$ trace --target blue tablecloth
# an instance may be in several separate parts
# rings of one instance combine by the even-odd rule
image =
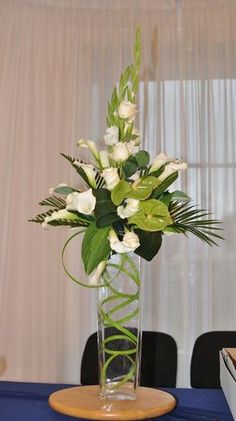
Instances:
[[[0,421],[66,421],[79,420],[76,418],[62,415],[52,410],[48,405],[48,399],[49,395],[57,390],[71,386],[58,384],[42,384],[30,383],[4,382],[0,382]],[[155,419],[161,421],[234,421],[222,391],[223,390],[203,389],[163,389],[173,394],[176,397],[178,404],[175,410],[168,414]]]

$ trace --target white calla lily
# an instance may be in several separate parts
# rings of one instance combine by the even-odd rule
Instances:
[[[80,163],[79,161],[74,161],[73,165],[75,165],[81,168],[85,173],[92,188],[96,188],[97,187],[95,177],[95,168],[93,165],[89,164]]]
[[[68,195],[66,199],[67,206],[66,207],[67,210],[76,210],[81,213],[89,215],[92,213],[95,208],[96,204],[96,199],[92,192],[92,188],[88,190],[80,193],[76,192],[74,192]]]
[[[107,150],[103,150],[99,152],[99,155],[101,166],[103,169],[108,168],[110,167],[109,156],[108,152]]]
[[[157,178],[162,182],[172,174],[175,172],[185,170],[187,169],[187,163],[185,162],[181,163],[178,161],[174,161],[169,163],[165,166],[163,173]]]
[[[78,219],[77,215],[73,214],[74,213],[69,212],[65,209],[61,209],[57,211],[54,211],[51,215],[46,217],[43,222],[41,226],[45,229],[47,229],[48,222],[49,223],[56,220],[78,220]]]
[[[138,236],[133,232],[131,232],[127,230],[124,236],[122,241],[120,241],[116,233],[112,228],[109,233],[109,237],[110,245],[111,249],[117,252],[118,253],[125,253],[133,251],[137,248],[138,248],[140,244]]]
[[[160,168],[167,163],[167,162],[172,160],[172,158],[169,158],[165,153],[161,152],[155,158],[149,171],[149,174],[153,172],[158,170]]]
[[[113,147],[111,155],[111,158],[116,162],[123,162],[127,160],[130,154],[126,142],[119,142]]]
[[[136,112],[137,114],[137,109],[136,104],[132,103],[128,101],[122,101],[118,108],[118,114],[120,118],[129,120],[127,121],[129,122],[133,122],[135,118]]]
[[[111,167],[109,168],[104,169],[101,175],[105,180],[107,187],[108,190],[111,190],[119,183],[120,179],[118,172],[118,168]]]
[[[99,154],[96,145],[94,141],[81,139],[77,142],[77,146],[86,148],[90,148],[89,149],[94,157],[98,162],[99,158]]]
[[[95,285],[93,286],[99,285],[99,280],[105,268],[107,263],[106,261],[103,261],[99,263],[96,269],[89,275],[88,276],[88,281],[89,285]]]
[[[104,142],[108,145],[115,145],[119,140],[119,128],[116,126],[111,126],[106,129],[105,134],[103,137],[104,138]]]
[[[132,216],[138,211],[139,207],[139,200],[129,198],[125,200],[125,202],[126,206],[120,205],[122,206],[118,206],[117,211],[117,213],[120,217],[122,219],[128,218]]]

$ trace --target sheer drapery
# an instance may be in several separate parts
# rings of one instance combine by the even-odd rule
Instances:
[[[226,241],[217,248],[211,249],[193,238],[188,240],[181,236],[165,238],[162,249],[152,263],[143,265],[144,299],[144,329],[164,331],[173,335],[178,343],[179,353],[178,385],[189,385],[189,361],[194,340],[202,332],[213,329],[235,329],[236,311],[235,301],[236,287],[234,271],[235,239],[235,204],[236,198],[235,175],[236,158],[235,145],[236,99],[236,5],[234,0],[116,0],[0,0],[0,129],[1,147],[0,162],[1,226],[0,251],[0,379],[64,382],[79,382],[80,360],[85,340],[96,327],[95,294],[80,288],[67,279],[61,266],[60,253],[66,233],[62,228],[45,232],[38,226],[27,223],[28,219],[40,211],[35,203],[48,195],[48,188],[62,182],[76,182],[76,177],[59,153],[77,154],[76,142],[81,136],[100,142],[105,129],[106,106],[114,85],[123,69],[131,62],[135,29],[139,24],[142,30],[143,58],[139,100],[139,123],[145,148],[149,149],[152,156],[163,150],[169,155],[188,160],[189,170],[176,185],[184,187],[199,204],[212,210],[224,223]],[[71,251],[69,259],[72,269],[80,271],[79,245]]]

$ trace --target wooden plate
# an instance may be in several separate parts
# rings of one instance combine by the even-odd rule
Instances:
[[[49,398],[49,404],[52,409],[65,415],[82,418],[97,420],[115,420],[120,421],[127,420],[140,420],[154,417],[168,413],[176,407],[176,400],[172,395],[166,392],[150,388],[139,387],[137,391],[137,399],[133,401],[131,400],[123,401],[103,400],[99,399],[99,386],[79,386],[60,390],[52,394]]]

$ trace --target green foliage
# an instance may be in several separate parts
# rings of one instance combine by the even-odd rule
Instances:
[[[120,219],[118,215],[117,214],[117,209],[111,199],[111,192],[108,190],[103,188],[98,190],[93,190],[93,193],[96,198],[96,206],[94,211],[96,222],[97,227],[101,228],[102,227],[109,226]]]
[[[110,226],[101,228],[96,227],[96,222],[92,222],[86,230],[83,240],[82,245],[82,257],[84,265],[85,271],[88,275],[97,267],[99,263],[107,259],[109,255],[111,250],[110,245],[108,238],[109,231],[111,227]]]
[[[169,228],[173,228],[174,232],[180,233],[184,233],[189,232],[208,244],[208,245],[212,246],[217,244],[214,240],[215,238],[223,240],[224,238],[216,232],[223,230],[217,226],[222,222],[210,218],[210,213],[204,209],[199,209],[194,206],[196,205],[191,205],[188,203],[181,203],[177,201],[170,204],[170,213],[173,223]]]
[[[38,203],[40,204],[38,205],[45,206],[51,206],[58,209],[62,209],[66,207],[66,201],[64,199],[56,197],[57,196],[53,196],[48,198],[47,198]]]
[[[139,27],[136,32],[135,42],[134,47],[134,64],[128,66],[125,70],[121,75],[118,87],[114,88],[111,99],[108,103],[107,123],[108,127],[113,126],[119,127],[119,136],[120,140],[128,140],[133,139],[129,137],[132,133],[133,126],[131,124],[128,130],[125,126],[125,121],[119,117],[118,112],[118,107],[122,101],[128,101],[134,103],[136,99],[135,96],[138,90],[139,84],[139,76],[141,60],[141,33]],[[132,137],[135,138],[136,136]]]
[[[159,185],[157,189],[153,192],[152,197],[153,198],[159,199],[159,198],[162,194],[162,193],[166,191],[171,184],[178,178],[178,172],[175,172],[168,177],[162,182]]]
[[[187,202],[190,201],[190,197],[181,191],[176,190],[175,192],[169,193],[168,191],[163,193],[159,198],[159,200],[165,204],[168,207],[171,201]]]
[[[151,261],[158,252],[161,246],[162,242],[162,232],[160,231],[152,232],[144,231],[140,229],[136,229],[135,231],[139,238],[140,244],[140,245],[135,251],[136,254],[148,261]]]
[[[148,152],[147,152],[143,150],[140,151],[134,155],[130,156],[123,166],[123,170],[127,178],[131,177],[135,172],[139,170],[146,169],[150,159]]]

